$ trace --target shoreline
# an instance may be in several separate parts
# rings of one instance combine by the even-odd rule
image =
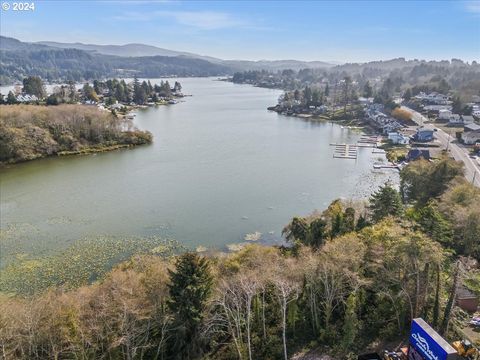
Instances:
[[[80,150],[62,151],[54,154],[48,155],[42,155],[31,159],[27,159],[9,162],[0,162],[0,170],[13,166],[24,163],[32,162],[32,161],[58,157],[81,156],[92,155],[100,153],[112,152],[114,151],[133,148],[139,146],[148,145],[152,143],[148,143],[146,144],[122,144],[110,145],[94,147],[88,147]]]

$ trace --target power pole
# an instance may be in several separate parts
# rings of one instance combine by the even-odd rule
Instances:
[[[450,142],[451,134],[451,129],[448,133],[448,137],[447,141],[446,152],[448,152]]]

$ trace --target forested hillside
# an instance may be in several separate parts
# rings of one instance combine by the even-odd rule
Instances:
[[[230,73],[229,67],[209,62],[205,60],[179,56],[174,57],[170,56],[124,57],[98,54],[77,49],[62,49],[36,44],[30,45],[11,38],[0,37],[0,84],[7,84],[18,81],[28,76],[38,76],[47,81],[80,81],[112,77],[135,77],[190,76],[209,76],[224,75]]]

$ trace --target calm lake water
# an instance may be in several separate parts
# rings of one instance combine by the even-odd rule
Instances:
[[[258,231],[263,234],[262,242],[280,241],[281,228],[295,215],[305,215],[316,209],[323,209],[335,198],[365,197],[388,179],[396,181],[399,175],[388,170],[382,172],[372,171],[372,165],[383,155],[373,154],[370,148],[361,149],[357,160],[334,159],[330,142],[354,143],[361,134],[330,123],[313,123],[267,111],[266,107],[275,104],[281,92],[207,79],[180,79],[185,93],[194,95],[175,105],[144,109],[137,113],[136,121],[138,128],[150,130],[155,137],[152,145],[96,155],[53,158],[19,164],[0,171],[0,225],[6,237],[14,237],[18,252],[41,254],[60,250],[77,239],[94,235],[137,236],[161,235],[171,237],[192,248],[199,245],[222,248],[227,244],[242,242],[246,234]]]

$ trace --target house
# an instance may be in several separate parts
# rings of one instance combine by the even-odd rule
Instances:
[[[473,123],[469,124],[466,124],[464,127],[464,132],[469,132],[476,131],[480,130],[480,125]]]
[[[452,110],[452,106],[450,105],[426,105],[422,108],[429,113],[438,115],[441,109],[442,110]]]
[[[410,139],[409,137],[404,135],[397,132],[392,132],[388,133],[388,139],[392,141],[393,144],[400,144],[404,145],[409,144]]]
[[[452,114],[450,117],[449,121],[448,126],[458,126],[463,125],[463,121],[462,117],[458,114]]]
[[[391,117],[387,115],[378,109],[383,109],[383,106],[380,104],[372,104],[367,107],[366,114],[368,118],[374,125],[376,127],[382,130],[385,135],[391,132],[394,132],[399,129],[403,128],[403,125]]]
[[[398,122],[397,121],[390,118],[389,118],[387,122],[383,124],[382,129],[384,134],[389,134],[387,133],[395,132],[400,129],[403,128],[403,125]]]
[[[463,124],[465,125],[474,123],[474,119],[473,116],[469,115],[464,115],[460,116],[462,117]]]
[[[439,112],[438,119],[441,120],[445,120],[449,121],[451,116],[452,116],[452,111],[448,109],[440,109]]]
[[[428,142],[432,141],[434,137],[433,136],[434,131],[432,129],[420,128],[418,128],[416,134],[413,135],[413,139],[416,141],[423,142]]]
[[[457,289],[456,298],[457,306],[458,306],[465,311],[472,313],[476,312],[478,308],[479,303],[479,299],[478,298],[475,294],[465,287],[462,286]]]
[[[425,150],[416,148],[410,150],[407,155],[406,158],[407,161],[413,161],[421,159],[429,160],[430,158],[430,154],[429,150]]]
[[[420,92],[419,94],[415,96],[415,98],[427,103],[431,104],[442,105],[446,105],[449,103],[448,98],[448,96],[434,92],[433,92],[429,94],[428,95],[423,92]]]
[[[469,124],[464,125],[464,131],[461,136],[463,143],[469,145],[473,145],[478,142],[480,142],[480,125],[473,123]]]

